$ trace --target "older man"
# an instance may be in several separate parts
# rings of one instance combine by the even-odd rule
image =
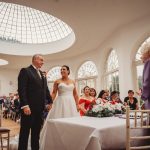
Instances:
[[[44,63],[44,60],[42,56],[43,55],[37,54],[32,57],[32,65],[26,68],[22,68],[19,74],[18,79],[18,93],[20,98],[21,112],[21,125],[19,139],[19,143],[18,150],[27,150],[28,140],[29,134],[31,129],[31,146],[32,150],[39,150],[39,137],[40,131],[43,121],[43,112],[45,105],[45,100],[47,100],[48,104],[47,108],[49,109],[51,108],[52,100],[50,93],[47,86],[47,82],[45,77],[40,70],[40,69]]]
[[[145,46],[147,47],[143,50],[142,55],[142,57],[141,58],[144,64],[143,76],[143,80],[142,95],[141,97],[144,101],[145,99],[145,107],[146,109],[150,109],[150,44],[149,46]]]

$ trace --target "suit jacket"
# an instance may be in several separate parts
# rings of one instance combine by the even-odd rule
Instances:
[[[150,59],[149,59],[145,62],[144,66],[143,75],[143,81],[142,94],[141,98],[144,100],[149,100],[150,102]]]
[[[50,95],[49,89],[48,89],[46,77],[43,76],[41,71],[40,70],[41,78],[40,77],[35,68],[31,65],[30,66],[26,68],[22,68],[19,74],[18,79],[18,91],[20,99],[20,107],[22,107],[26,105],[30,105],[29,106],[32,112],[42,112],[44,110],[45,104],[45,100],[47,100],[49,104],[52,103],[52,99]]]

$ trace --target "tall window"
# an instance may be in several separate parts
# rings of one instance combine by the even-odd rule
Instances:
[[[105,80],[106,84],[105,87],[111,91],[115,90],[119,91],[119,67],[118,58],[115,50],[112,50],[109,55],[106,63],[105,79],[104,82]]]
[[[60,73],[61,67],[59,66],[55,66],[57,67],[53,67],[52,70],[51,68],[47,74],[47,78],[48,84],[49,89],[52,91],[54,81],[60,78],[61,78],[61,74]]]
[[[142,43],[137,52],[135,56],[135,60],[136,70],[137,77],[136,75],[136,81],[138,89],[142,87],[142,74],[144,65],[143,64],[140,58],[142,54],[141,53],[141,52],[145,46],[146,45],[149,43],[150,43],[150,37],[148,38]]]
[[[81,95],[82,93],[83,88],[86,86],[86,85],[90,87],[96,88],[96,79],[98,75],[97,69],[95,64],[91,61],[86,61],[86,62],[82,64],[78,71],[77,76],[78,87],[78,91]]]

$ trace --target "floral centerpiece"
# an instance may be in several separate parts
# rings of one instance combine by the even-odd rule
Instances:
[[[123,104],[115,102],[111,102],[111,101],[104,102],[99,99],[98,99],[94,102],[96,103],[92,103],[90,108],[89,109],[86,114],[86,116],[97,117],[108,117],[112,116],[116,114],[123,114],[125,112],[125,108]]]

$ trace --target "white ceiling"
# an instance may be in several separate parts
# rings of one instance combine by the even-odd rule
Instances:
[[[96,49],[117,29],[134,21],[139,20],[150,15],[150,10],[149,8],[150,4],[150,0],[43,0],[45,1],[37,0],[29,0],[31,1],[23,0],[13,0],[13,3],[19,4],[31,7],[48,13],[62,20],[68,24],[74,31],[76,37],[76,41],[71,47],[66,50],[62,52],[57,53],[48,55],[45,56],[47,61],[48,60],[61,59],[65,57],[70,57],[78,55],[87,51]],[[22,65],[29,64],[26,62],[30,62],[30,57],[25,56],[13,56],[4,54],[0,54],[0,58],[3,58],[9,61],[9,65],[5,67],[15,66],[16,68]],[[4,2],[12,2],[12,0],[7,0]]]

